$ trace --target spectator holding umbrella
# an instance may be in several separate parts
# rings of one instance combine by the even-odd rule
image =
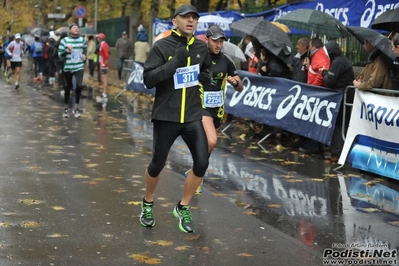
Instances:
[[[324,83],[328,88],[345,91],[346,87],[352,85],[354,77],[354,73],[352,63],[343,55],[339,46],[335,41],[329,41],[325,46],[330,58],[331,62],[330,68],[328,69],[324,67],[321,69]],[[342,117],[343,117],[344,104],[342,102],[336,122],[330,148],[331,152],[327,159],[336,162],[342,150],[344,143],[343,139],[341,135],[343,123]],[[353,90],[350,90],[347,95],[348,95],[347,102],[353,102]],[[350,112],[347,112],[345,117],[346,127],[347,128],[350,116]]]
[[[323,79],[322,71],[321,70],[325,68],[328,69],[330,68],[330,59],[324,46],[322,41],[316,37],[310,40],[309,44],[310,58],[305,58],[304,63],[308,69],[307,82],[309,84],[319,86],[325,86]],[[324,154],[324,144],[312,139],[308,139],[307,143],[307,147],[306,151],[312,154]]]
[[[383,53],[370,42],[365,39],[363,46],[366,52],[369,54],[368,59],[368,63],[359,75],[353,82],[354,87],[360,90],[369,90],[375,88],[392,89],[392,81],[390,73],[390,66],[392,65],[392,61],[388,62],[387,58],[383,54]]]
[[[309,50],[309,39],[307,38],[302,38],[297,41],[296,50],[297,48],[297,53],[294,58],[293,69],[293,74],[292,79],[303,83],[307,83],[307,72],[308,72],[305,65],[304,66],[304,61],[308,56]]]
[[[307,83],[312,85],[321,86],[325,86],[323,82],[323,77],[320,70],[324,67],[324,68],[329,69],[330,65],[330,60],[322,42],[319,38],[311,38],[309,45],[310,56],[310,60],[307,58],[305,58],[304,62],[308,70]]]
[[[268,50],[264,48],[263,47],[260,51],[260,59],[258,63],[257,70],[258,75],[273,77],[282,77],[284,78],[291,79],[292,75],[292,73],[286,63],[285,63],[279,58]]]

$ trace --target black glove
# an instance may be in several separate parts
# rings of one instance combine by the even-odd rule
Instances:
[[[201,72],[198,76],[198,78],[199,82],[203,84],[204,85],[208,85],[212,83],[212,73],[208,70],[210,69],[205,69],[205,70]]]
[[[183,46],[182,46],[175,50],[175,55],[173,57],[175,61],[176,59],[178,66],[178,67],[187,66],[187,59],[189,56],[189,51],[185,49],[187,48]]]

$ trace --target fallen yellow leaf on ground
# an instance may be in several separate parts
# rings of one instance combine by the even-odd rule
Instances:
[[[310,180],[317,182],[322,182],[325,180],[321,178],[313,178]]]
[[[200,238],[200,235],[193,235],[195,236],[190,236],[183,238],[186,240],[196,240]]]
[[[144,262],[150,258],[146,255],[142,253],[138,253],[140,254],[129,254],[128,256],[129,258],[133,258],[138,261],[140,262]]]
[[[41,200],[31,199],[24,199],[20,200],[20,204],[21,203],[28,205],[36,205],[45,203]]]
[[[93,180],[91,181],[84,181],[83,183],[91,185],[97,185],[98,183],[98,182]]]
[[[125,189],[117,189],[112,191],[119,193],[124,193],[128,191]]]
[[[4,222],[0,222],[0,228],[5,228],[10,227],[13,225],[10,223]]]
[[[53,206],[52,208],[55,210],[59,211],[64,210],[65,210],[65,208],[61,206]]]
[[[273,208],[279,208],[282,206],[279,204],[269,204],[268,207]]]
[[[218,197],[224,197],[228,194],[220,193],[212,193],[213,196]]]
[[[150,245],[168,246],[172,246],[173,244],[173,242],[162,240],[152,241],[148,241],[146,240],[145,242]]]
[[[186,249],[191,248],[191,246],[179,246],[174,249],[180,251],[183,250],[188,250]]]
[[[39,222],[28,221],[24,221],[22,225],[22,227],[27,228],[35,228],[41,226],[41,223]]]
[[[335,174],[323,174],[323,176],[328,177],[337,177],[337,175]]]
[[[141,202],[143,201],[131,201],[127,203],[130,205],[141,205]]]
[[[282,151],[286,149],[286,147],[282,146],[284,145],[278,144],[275,146],[275,149],[278,151]]]
[[[399,226],[399,221],[390,221],[392,222],[387,222],[390,224],[394,226]]]
[[[161,264],[161,260],[158,258],[150,258],[144,262],[147,264],[153,265],[157,264]]]
[[[280,163],[283,165],[299,165],[304,163],[292,161],[286,160],[288,161],[284,161]]]
[[[287,180],[287,182],[294,183],[299,182],[303,182],[303,180],[297,179],[291,179]]]
[[[57,238],[68,237],[68,235],[62,235],[58,233],[56,233],[54,234],[46,235],[46,237],[53,238]]]
[[[248,211],[243,212],[244,214],[249,215],[257,215],[257,213],[250,210]]]
[[[369,213],[375,212],[379,212],[381,210],[374,208],[359,208],[359,210]]]
[[[210,248],[208,247],[199,247],[200,250],[205,252],[206,253],[210,253]]]
[[[98,166],[100,165],[98,164],[92,163],[90,164],[86,164],[86,167],[91,168]]]
[[[246,257],[253,257],[254,255],[253,254],[245,253],[241,253],[237,254],[237,256]]]
[[[89,178],[89,176],[83,175],[74,175],[71,177],[78,179],[82,179]]]

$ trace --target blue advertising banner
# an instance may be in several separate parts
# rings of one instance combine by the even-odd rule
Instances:
[[[217,11],[215,12],[210,13],[208,12],[204,13],[200,13],[200,16],[211,15],[209,14],[220,16],[229,20],[232,22],[237,21],[245,17],[244,14],[234,11]],[[156,18],[154,22],[154,36],[156,36],[165,31],[173,28],[173,25],[171,20],[161,20]],[[206,31],[211,24],[209,23],[198,23],[195,34],[197,35],[206,34]],[[229,37],[236,36],[230,31],[229,24],[220,23],[222,24],[218,24],[224,31],[226,36]]]
[[[249,14],[244,14],[234,11],[220,11],[212,12],[213,15],[219,15],[230,20],[232,23],[246,17],[262,17],[267,20],[274,21],[287,13],[301,8],[314,9],[330,14],[342,22],[346,26],[359,26],[369,28],[371,24],[379,15],[388,10],[392,9],[399,8],[399,1],[385,0],[339,0],[333,1],[322,0],[318,1],[307,1],[284,5],[264,12]],[[154,26],[154,37],[165,31],[171,29],[173,26],[171,20],[163,20],[155,19]],[[205,34],[209,25],[206,23],[198,24],[196,34]],[[227,37],[235,36],[226,26],[223,26]],[[200,13],[200,16],[212,14],[208,12],[206,13]],[[293,30],[292,33],[299,33],[301,32]]]
[[[148,94],[155,95],[155,89],[147,89],[143,82],[144,63],[133,61],[132,68],[128,81],[127,86],[126,85],[127,90],[131,90],[137,92]]]
[[[333,131],[343,95],[342,91],[328,89],[297,82],[291,80],[280,78],[273,78],[256,75],[246,71],[237,71],[243,82],[244,88],[243,92],[236,92],[229,84],[226,93],[226,112],[231,114],[283,129],[315,140],[330,145]]]
[[[226,93],[226,112],[239,117],[245,118],[276,127],[313,139],[326,144],[330,145],[335,124],[343,95],[343,91],[338,91],[296,82],[289,79],[265,77],[253,74],[248,71],[237,71],[243,82],[244,88],[242,92],[238,92],[229,84]],[[132,65],[132,70],[128,80],[127,89],[137,92],[154,95],[155,89],[147,89],[143,82],[144,63],[134,61]]]
[[[381,14],[385,11],[399,7],[399,1],[385,0],[343,0],[329,1],[323,0],[325,1],[307,1],[299,3],[295,3],[282,6],[278,8],[274,9],[274,14],[268,16],[268,21],[274,21],[289,12],[300,8],[315,9],[327,13],[341,21],[346,26],[359,26],[369,28],[371,23]]]

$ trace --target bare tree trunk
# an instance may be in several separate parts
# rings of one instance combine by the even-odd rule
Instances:
[[[170,16],[172,18],[174,13],[176,9],[176,0],[172,0],[170,5],[168,7],[171,13]]]
[[[191,4],[197,8],[198,12],[208,12],[209,10],[210,0],[191,0]]]
[[[129,37],[133,42],[133,43],[136,41],[137,37],[137,29],[140,24],[141,18],[141,0],[130,0],[131,11],[130,16],[130,20]]]
[[[158,17],[158,13],[159,9],[160,0],[152,0],[151,3],[150,17],[149,24],[149,43],[151,44],[153,40],[153,27],[155,19],[156,18]]]

